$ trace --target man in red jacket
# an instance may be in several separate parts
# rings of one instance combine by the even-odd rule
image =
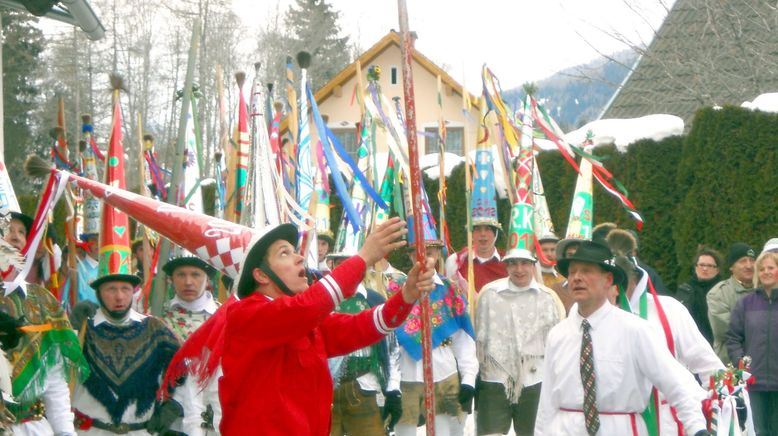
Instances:
[[[376,342],[403,322],[421,293],[432,291],[433,285],[431,263],[422,274],[419,263],[414,266],[402,291],[383,304],[354,315],[332,313],[334,309],[343,299],[351,297],[363,278],[366,268],[406,242],[399,240],[406,231],[401,220],[394,218],[379,227],[368,236],[358,254],[343,262],[327,276],[309,286],[304,265],[304,257],[296,252],[297,230],[293,225],[285,224],[270,228],[247,247],[236,289],[240,301],[228,306],[222,363],[224,374],[219,383],[219,392],[223,415],[220,428],[223,435],[328,435],[330,430],[332,394],[332,381],[327,364],[327,357],[342,355]]]

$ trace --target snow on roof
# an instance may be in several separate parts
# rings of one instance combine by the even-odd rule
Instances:
[[[606,144],[615,144],[620,151],[625,151],[628,145],[642,139],[650,139],[658,141],[670,136],[681,135],[684,129],[684,122],[680,117],[666,114],[656,114],[630,119],[602,119],[590,122],[582,127],[565,135],[565,139],[571,144],[578,145],[584,143],[588,131],[592,131],[594,135],[593,141],[595,146]]]
[[[440,160],[439,153],[431,153],[420,157],[419,161],[420,169],[423,170],[428,177],[434,180],[438,179],[440,175],[439,164]],[[464,161],[464,157],[451,153],[446,152],[443,154],[444,164],[444,173],[446,177],[449,177],[453,169],[458,165]]]
[[[747,101],[742,103],[741,107],[753,110],[758,110],[766,112],[778,112],[778,93],[766,93],[758,96],[752,101]]]

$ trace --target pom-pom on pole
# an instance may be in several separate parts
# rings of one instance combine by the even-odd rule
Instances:
[[[79,140],[79,152],[83,153],[87,149],[87,145],[86,141],[82,140]]]
[[[34,178],[42,178],[46,177],[54,171],[57,171],[51,164],[39,156],[35,155],[29,155],[25,161],[23,166],[25,174],[29,177]]]
[[[305,51],[301,51],[297,53],[296,58],[298,66],[302,69],[306,69],[310,66],[311,60],[311,54]]]
[[[91,115],[89,114],[82,114],[81,118],[83,124],[91,124]]]
[[[242,71],[238,71],[240,72],[235,73],[235,78],[237,83],[240,88],[242,88],[245,82],[246,77],[246,73]]]
[[[112,91],[123,91],[127,92],[124,81],[123,77],[119,74],[114,72],[109,75],[109,78]]]

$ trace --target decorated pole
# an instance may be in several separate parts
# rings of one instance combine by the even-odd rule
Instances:
[[[140,194],[146,197],[151,197],[147,182],[147,175],[145,169],[145,152],[148,142],[148,147],[151,148],[153,138],[149,135],[143,135],[142,121],[142,117],[139,112],[137,115],[137,133],[139,140],[139,170]],[[147,285],[151,280],[151,246],[146,228],[140,224],[136,223],[140,230],[142,240],[143,254],[141,261],[143,268],[143,276],[142,289],[145,290]],[[148,305],[148,299],[144,297],[144,303]]]
[[[473,244],[472,221],[472,199],[473,183],[471,169],[474,163],[471,158],[470,141],[469,143],[470,135],[468,119],[471,109],[471,103],[469,98],[469,94],[466,90],[463,79],[462,108],[465,122],[463,128],[463,151],[465,159],[465,183],[466,187],[465,192],[467,207],[466,223],[467,281],[467,296],[470,309],[471,318],[475,320],[475,294],[474,271],[474,263],[472,246]]]
[[[408,26],[407,6],[405,0],[398,0],[398,10],[400,31],[402,40],[401,49],[406,126],[410,172],[411,201],[414,227],[413,231],[414,235],[424,235],[422,213],[421,190],[421,179],[417,141],[415,110],[415,99],[413,86],[412,65],[412,57],[413,43]],[[422,331],[421,338],[425,402],[426,432],[428,436],[435,435],[435,408],[431,353],[430,303],[428,294],[423,294],[421,298]],[[426,260],[425,244],[419,242],[416,246],[416,260],[424,267]]]
[[[174,204],[178,198],[178,192],[181,182],[184,153],[186,142],[187,114],[191,100],[193,77],[200,36],[200,18],[195,18],[193,22],[193,29],[187,66],[179,125],[175,157],[173,165],[173,173],[167,198],[167,203]],[[166,284],[164,280],[156,280],[151,298],[151,313],[157,317],[161,314],[165,296]],[[171,244],[169,240],[161,238],[159,249],[159,258],[164,262],[169,258]]]
[[[533,236],[533,197],[532,193],[533,157],[533,134],[530,113],[530,90],[525,87],[527,94],[520,134],[518,155],[514,160],[514,184],[507,189],[515,189],[516,193],[512,207],[511,214],[510,235],[508,243],[508,250],[521,249],[530,251],[534,243]]]

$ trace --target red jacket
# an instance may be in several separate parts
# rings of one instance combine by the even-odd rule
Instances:
[[[329,434],[333,391],[331,377],[327,364],[327,357],[343,355],[378,341],[393,328],[402,324],[413,306],[404,303],[400,292],[383,304],[355,315],[338,314],[332,312],[340,301],[353,295],[365,272],[365,262],[358,256],[354,256],[337,267],[331,273],[298,295],[271,300],[262,294],[256,293],[234,304],[228,309],[222,363],[223,375],[219,383],[219,393],[223,415],[219,431],[224,435],[268,435],[323,436]]]
[[[504,262],[493,258],[483,263],[474,258],[473,266],[474,268],[474,285],[476,293],[479,293],[483,286],[491,282],[508,276],[507,270]],[[457,252],[457,258],[458,266],[457,270],[464,280],[467,280],[468,275],[467,268],[467,247]]]

